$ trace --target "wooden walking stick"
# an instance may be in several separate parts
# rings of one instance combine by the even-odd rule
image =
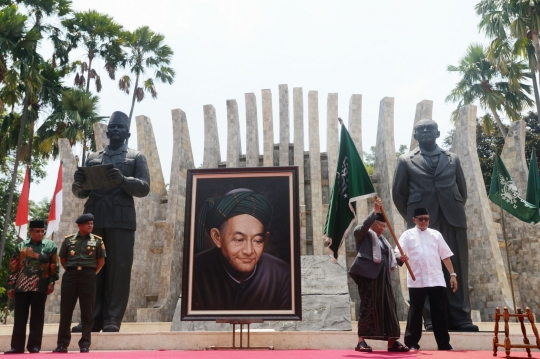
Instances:
[[[387,224],[387,228],[388,228],[394,240],[394,241],[402,256],[405,254],[401,246],[400,245],[398,240],[391,225],[385,212],[384,207],[381,207],[381,212]],[[416,279],[414,274],[408,262],[409,261],[404,262],[408,270],[413,281],[417,280]],[[380,198],[377,196],[375,196],[375,199]]]

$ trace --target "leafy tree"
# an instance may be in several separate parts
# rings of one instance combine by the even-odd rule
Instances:
[[[93,129],[93,124],[102,121],[105,117],[98,115],[98,108],[99,98],[86,91],[73,88],[65,91],[64,90],[61,101],[62,105],[59,109],[49,116],[42,126],[38,130],[38,134],[41,144],[40,144],[42,152],[51,153],[55,158],[58,153],[58,142],[59,138],[67,138],[72,146],[76,143],[81,143],[83,148],[83,154],[82,163],[85,163],[86,153],[90,150],[95,150],[95,143]]]
[[[482,0],[476,6],[476,11],[481,17],[479,28],[484,30],[487,36],[492,39],[492,54],[499,53],[499,56],[506,57],[510,54],[517,54],[524,58],[528,59],[529,66],[532,76],[537,112],[540,112],[540,97],[536,75],[536,73],[540,68],[538,61],[540,58],[540,46],[538,32],[540,25],[540,15],[538,11],[540,5],[540,1],[536,0]],[[503,65],[500,69],[504,74],[505,70]],[[511,40],[514,40],[513,45]]]
[[[175,72],[173,68],[168,66],[172,59],[173,51],[168,45],[164,44],[164,35],[154,32],[147,26],[138,27],[134,32],[125,32],[125,45],[127,48],[127,64],[131,73],[135,75],[135,81],[131,107],[129,115],[130,122],[132,117],[135,101],[140,102],[144,99],[144,92],[150,93],[153,98],[157,98],[157,92],[155,86],[155,81],[172,84],[175,76]],[[119,79],[119,88],[127,94],[129,94],[131,83],[131,79],[127,74]],[[146,76],[146,71],[154,71],[154,78]],[[143,84],[142,88],[139,86],[140,80]],[[145,76],[145,80],[141,79]]]
[[[0,228],[0,233],[4,236],[4,229],[6,241],[3,255],[2,253],[0,271],[0,308],[4,308],[7,302],[7,295],[5,289],[5,283],[7,283],[7,278],[9,267],[9,261],[17,242],[17,238],[14,224],[16,215],[16,211],[9,214],[7,222],[9,226]],[[7,213],[6,209],[10,195],[11,180],[11,176],[14,166],[14,156],[11,154],[5,158],[4,164],[0,165],[0,220],[5,221],[5,217]],[[41,179],[45,178],[46,174],[44,168],[47,162],[44,159],[34,158],[32,165],[34,169],[34,179],[36,183]],[[23,171],[18,171],[16,175],[17,182],[16,184],[19,189],[25,176]],[[20,191],[14,190],[12,199],[15,203],[19,203]]]
[[[93,78],[96,87],[96,91],[100,93],[102,86],[101,79],[99,75],[93,67],[95,59],[103,59],[105,62],[105,67],[110,78],[114,80],[117,67],[125,64],[125,55],[121,46],[123,41],[121,37],[122,33],[122,26],[116,23],[112,17],[98,12],[94,10],[90,10],[82,12],[75,12],[71,18],[62,21],[63,26],[67,29],[68,33],[67,38],[71,47],[76,48],[80,46],[84,49],[88,62],[76,61],[76,66],[80,68],[80,74],[77,73],[75,79],[75,85],[89,92],[90,83]]]
[[[483,129],[482,118],[477,118],[476,138],[477,144],[477,151],[483,178],[486,189],[486,193],[489,193],[490,186],[493,167],[493,161],[495,153],[500,154],[504,146],[504,138],[498,128],[495,128],[491,134],[487,135]],[[523,119],[526,123],[526,133],[525,156],[527,161],[530,157],[531,151],[536,150],[540,155],[540,127],[536,113],[530,112]],[[444,139],[444,148],[451,149],[454,130],[451,130]]]
[[[447,97],[445,102],[457,102],[458,106],[452,113],[451,119],[455,124],[457,120],[459,108],[465,105],[478,101],[481,107],[490,111],[501,132],[506,136],[506,130],[499,116],[499,111],[503,111],[511,121],[520,120],[522,111],[532,105],[532,101],[528,96],[531,92],[530,86],[522,82],[530,75],[525,73],[526,66],[520,61],[510,61],[505,64],[509,71],[506,76],[497,71],[497,67],[489,61],[482,45],[476,44],[471,44],[457,66],[450,65],[446,68],[451,72],[457,72],[461,75],[461,79]],[[487,122],[490,118],[486,117],[484,127],[491,128],[491,124]]]
[[[29,218],[36,220],[43,220],[46,224],[49,215],[52,199],[46,197],[41,200],[37,202],[30,200],[29,203]]]
[[[22,28],[30,30],[21,33],[17,41],[8,43],[8,47],[4,49],[2,53],[3,62],[5,69],[3,83],[9,95],[2,98],[3,103],[8,97],[12,102],[12,109],[22,97],[22,111],[21,115],[12,175],[0,247],[0,259],[4,254],[4,249],[11,211],[14,190],[27,122],[35,120],[38,116],[30,117],[32,111],[37,111],[39,102],[38,97],[45,79],[40,70],[44,61],[37,51],[38,43],[46,36],[51,39],[60,59],[67,62],[67,54],[59,35],[61,31],[45,21],[53,17],[61,18],[70,12],[70,0],[16,0],[15,2],[23,4],[29,15],[25,19],[25,23]],[[30,126],[28,153],[30,158],[32,153],[33,127]],[[9,8],[12,2],[4,0],[4,4]],[[12,34],[8,30],[3,34]],[[4,38],[0,38],[0,43],[4,42]]]
[[[371,146],[369,152],[364,152],[364,161],[363,161],[367,171],[370,176],[373,175],[374,171],[374,165],[376,152],[376,148],[375,146]],[[404,144],[402,144],[396,152],[396,158],[407,152],[408,146]]]

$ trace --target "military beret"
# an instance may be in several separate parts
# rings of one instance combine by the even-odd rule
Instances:
[[[429,215],[429,213],[427,209],[425,208],[416,208],[414,211],[414,215],[412,216],[416,217],[422,215]]]
[[[28,228],[32,229],[33,228],[45,228],[45,224],[44,221],[40,220],[31,220],[29,223],[29,224]]]
[[[376,221],[385,222],[386,224],[386,221],[383,215],[382,216],[382,212],[381,214],[380,212],[376,214]]]
[[[89,222],[89,221],[93,221],[94,217],[93,214],[89,213],[86,213],[81,215],[75,220],[76,224],[83,224]]]

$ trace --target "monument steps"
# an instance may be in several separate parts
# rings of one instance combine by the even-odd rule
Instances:
[[[169,332],[171,322],[147,322],[145,323],[123,323],[120,333],[92,333],[92,350],[200,350],[212,345],[221,346],[231,346],[231,331],[211,332]],[[335,331],[277,332],[269,330],[252,330],[250,345],[255,346],[274,346],[276,350],[295,349],[330,349],[335,350],[352,349],[357,342],[357,335],[355,329],[358,323],[353,322],[351,331]],[[494,323],[482,322],[476,324],[483,330],[488,330],[475,333],[451,332],[451,343],[455,350],[491,350]],[[46,324],[44,330],[42,352],[52,351],[56,346],[58,324]],[[12,325],[0,325],[0,351],[9,350],[11,338]],[[432,332],[424,332],[420,344],[423,350],[437,350],[436,343]],[[510,338],[513,343],[522,343],[523,339],[518,323],[510,323]],[[80,333],[73,333],[69,351],[78,351],[77,343],[80,337]],[[387,343],[370,339],[369,344],[376,350],[384,350]],[[400,322],[403,337],[406,322]],[[504,341],[504,333],[499,333],[499,342]],[[239,343],[239,332],[236,336],[237,346]],[[247,339],[244,329],[244,346]],[[529,341],[534,339],[529,335]]]

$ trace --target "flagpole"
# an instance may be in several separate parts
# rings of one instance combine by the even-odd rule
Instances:
[[[396,236],[389,220],[385,212],[384,207],[381,207],[381,212],[384,218],[388,228],[390,232],[393,237],[395,243],[400,252],[401,256],[405,255],[405,254]],[[404,261],[405,264],[413,281],[417,280],[416,279],[414,274],[408,262],[409,261]],[[375,195],[375,199],[379,198]]]
[[[505,224],[504,211],[502,203],[502,200],[500,184],[500,180],[501,179],[497,178],[498,189],[500,201],[501,217],[502,228],[505,245],[507,261],[510,281],[512,298],[514,310],[514,313],[516,313],[516,307],[514,291],[513,280],[512,276],[511,263],[509,255],[509,251],[506,231]],[[496,153],[496,158],[496,161],[498,157]],[[494,164],[497,165],[497,162]],[[497,173],[498,175],[498,170]]]

